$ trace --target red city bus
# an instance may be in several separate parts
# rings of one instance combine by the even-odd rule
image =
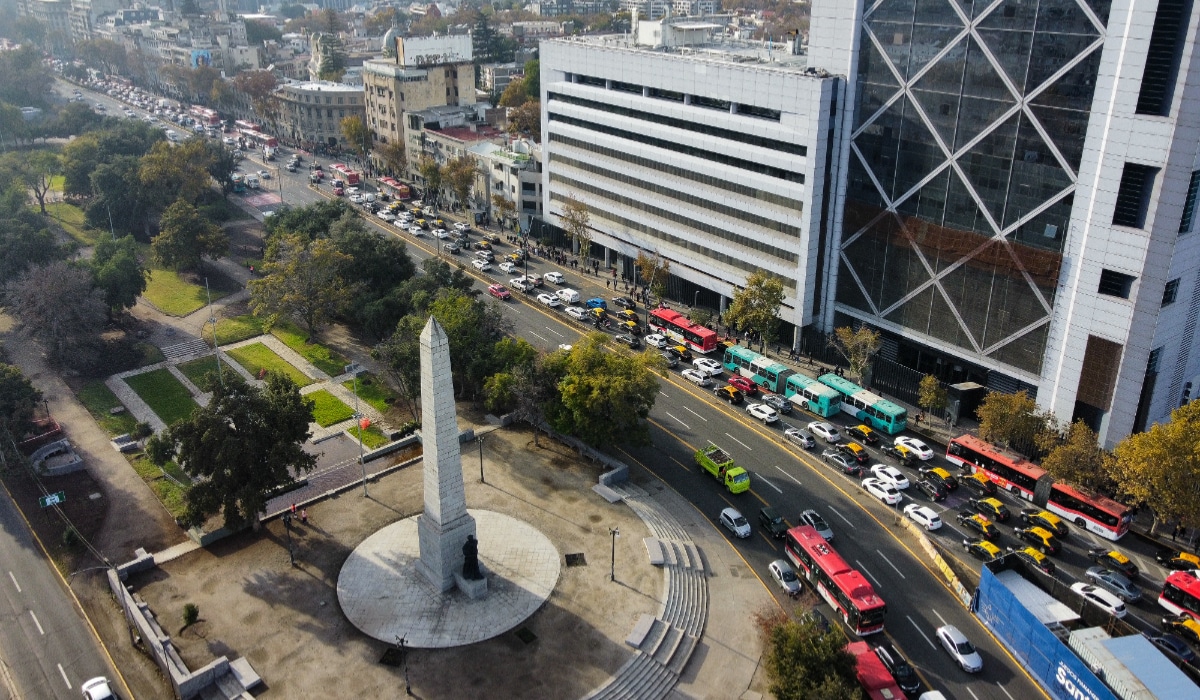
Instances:
[[[235,130],[240,131],[261,131],[261,127],[257,124],[252,122],[241,120],[236,120],[234,123]]]
[[[221,122],[220,116],[216,111],[196,105],[192,105],[189,110],[189,115],[205,127],[214,126],[220,126]]]
[[[862,573],[850,567],[812,526],[798,526],[789,530],[785,536],[784,549],[787,557],[797,569],[800,575],[807,579],[821,597],[837,611],[848,626],[861,636],[882,631],[886,605],[873,589]]]
[[[963,435],[949,440],[946,458],[951,462],[961,467],[983,472],[999,486],[1027,500],[1034,501],[1034,492],[1038,481],[1049,478],[1045,470],[1033,463],[1018,456],[1012,455],[972,435]]]
[[[1200,622],[1200,581],[1193,573],[1185,571],[1175,571],[1168,576],[1164,584],[1163,590],[1158,600],[1159,605],[1175,614],[1187,615]]]
[[[337,178],[342,180],[347,186],[359,184],[361,178],[359,173],[341,162],[330,165],[330,170],[332,170]]]
[[[682,314],[668,308],[657,308],[650,311],[648,319],[648,324],[652,329],[685,345],[692,350],[701,353],[709,353],[717,348],[717,335],[715,331],[700,325],[693,323]]]
[[[257,150],[262,150],[266,148],[277,149],[278,143],[276,138],[259,131],[240,129],[238,133],[241,138],[245,140],[248,147]]]
[[[378,180],[379,190],[389,195],[396,201],[404,201],[410,199],[411,195],[411,191],[408,185],[401,182],[390,177],[381,177]]]
[[[896,681],[881,660],[866,642],[850,642],[846,646],[846,651],[854,657],[856,662],[856,678],[870,700],[903,700],[907,697],[899,687]]]
[[[1090,494],[1064,483],[1053,483],[1045,508],[1080,527],[1113,541],[1118,540],[1128,532],[1132,519],[1132,509],[1118,502],[1098,494]]]

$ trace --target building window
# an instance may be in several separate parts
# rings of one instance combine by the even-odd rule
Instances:
[[[1200,171],[1194,171],[1191,176],[1185,202],[1184,210],[1179,229],[1180,234],[1190,233],[1192,229],[1194,221],[1198,193],[1200,195]]]
[[[1165,285],[1162,303],[1163,307],[1169,305],[1176,301],[1180,283],[1180,279],[1171,280]]]
[[[1158,373],[1163,349],[1164,348],[1160,347],[1152,350],[1148,357],[1147,368],[1146,370],[1147,374]]]
[[[340,97],[340,96],[336,99],[338,100],[338,104],[344,104],[344,97]]]
[[[1183,48],[1185,44],[1191,6],[1191,0],[1159,0],[1153,25],[1136,110],[1138,114],[1165,116],[1169,114]]]
[[[1132,286],[1136,278],[1126,274],[1104,269],[1101,273],[1098,289],[1098,293],[1102,295],[1110,296],[1128,299],[1132,289]]]
[[[1141,229],[1145,224],[1150,195],[1153,189],[1154,181],[1159,169],[1151,166],[1131,163],[1126,163],[1121,178],[1113,218],[1113,224]]]

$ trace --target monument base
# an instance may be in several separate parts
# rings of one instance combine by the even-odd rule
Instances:
[[[420,558],[417,568],[437,590],[444,593],[453,589],[455,584],[454,572],[461,571],[463,560],[462,548],[468,537],[476,534],[476,524],[473,518],[464,512],[462,516],[448,523],[440,524],[423,514],[417,516]]]
[[[486,596],[488,591],[487,572],[481,564],[480,571],[484,578],[476,579],[467,579],[459,572],[454,572],[454,577],[458,589],[472,600],[477,600]]]

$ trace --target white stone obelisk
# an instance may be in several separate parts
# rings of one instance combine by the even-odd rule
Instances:
[[[432,316],[420,335],[420,348],[424,498],[424,512],[418,518],[418,528],[420,559],[418,569],[437,590],[445,593],[455,586],[455,572],[461,573],[463,557],[462,548],[468,536],[476,534],[475,520],[467,513],[459,438],[460,433],[456,416],[448,339],[441,325]]]

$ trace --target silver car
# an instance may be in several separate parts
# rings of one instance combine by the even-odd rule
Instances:
[[[1097,585],[1109,591],[1123,600],[1130,603],[1140,600],[1142,596],[1140,589],[1136,586],[1123,574],[1098,566],[1087,568],[1085,575]]]

